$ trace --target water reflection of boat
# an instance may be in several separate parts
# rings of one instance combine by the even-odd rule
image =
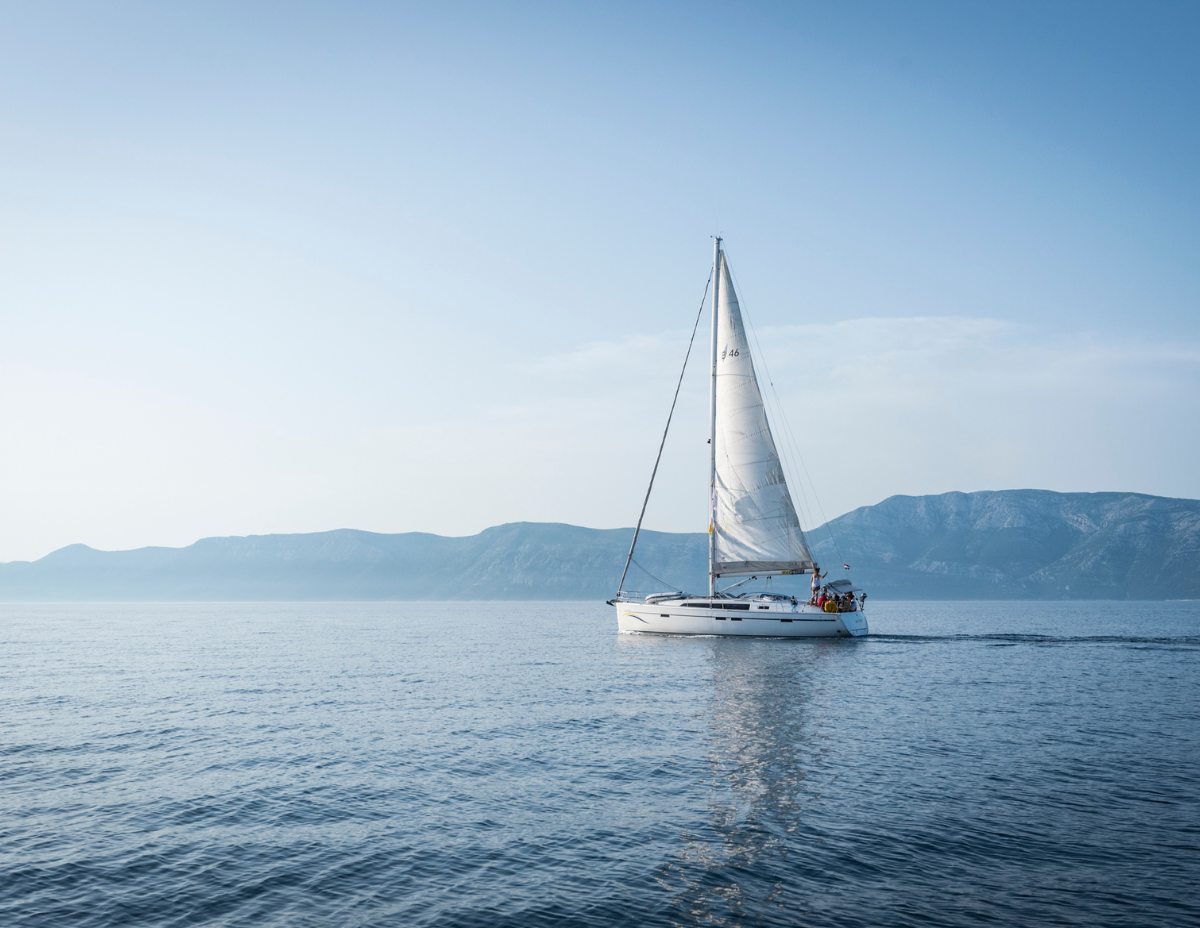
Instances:
[[[681,835],[682,846],[677,856],[664,866],[660,882],[672,891],[677,924],[742,924],[743,914],[756,924],[771,908],[795,918],[803,907],[800,888],[788,878],[794,867],[802,865],[806,841],[802,833],[804,812],[830,784],[825,765],[825,726],[829,719],[821,712],[822,666],[830,653],[828,648],[803,649],[764,647],[762,643],[719,639],[711,643],[711,698],[704,714],[709,727],[709,778],[701,787],[706,794],[707,820]]]

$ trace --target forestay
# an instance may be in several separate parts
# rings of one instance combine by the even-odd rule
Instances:
[[[740,309],[723,251],[720,256],[716,357],[715,414],[715,464],[712,530],[714,534],[712,571],[717,575],[764,573],[812,569],[812,560],[787,487],[751,358]]]

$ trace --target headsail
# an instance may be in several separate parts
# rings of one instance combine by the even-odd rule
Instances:
[[[754,370],[741,314],[722,250],[718,293],[715,404],[715,466],[713,502],[713,573],[719,575],[811,570],[812,560],[789,493]]]

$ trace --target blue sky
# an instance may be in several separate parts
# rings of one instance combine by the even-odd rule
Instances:
[[[710,235],[722,233],[799,456],[788,466],[811,475],[809,522],[896,494],[1023,487],[1200,496],[1196,425],[1200,394],[1200,113],[1200,7],[1179,3],[653,5],[133,4],[35,4],[6,11],[0,42],[0,421],[7,452],[0,460],[0,559],[32,558],[77,540],[103,548],[187,543],[202,535],[357,528],[466,534],[502,521],[551,520],[606,527],[632,524],[711,257]],[[704,386],[699,365],[688,379],[648,522],[667,531],[704,528]]]

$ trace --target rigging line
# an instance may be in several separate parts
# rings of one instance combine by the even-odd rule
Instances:
[[[654,575],[642,565],[634,559],[630,558],[630,562],[640,569],[652,579],[671,590],[682,589]]]
[[[814,497],[821,520],[820,526],[814,526],[813,532],[818,527],[823,528],[839,560],[845,561],[832,529],[813,480],[790,423],[783,411],[783,404],[764,357],[763,364],[764,372],[767,376],[775,406],[779,411],[779,421],[783,431],[783,437],[786,443],[784,447],[789,459],[794,454],[799,461]],[[752,321],[750,323],[751,332],[761,357],[762,351]],[[803,481],[799,486],[807,504]]]
[[[813,531],[822,526],[839,559],[845,561],[831,527],[818,492],[809,472],[807,465],[789,421],[781,415],[781,422],[783,429],[783,436],[786,442],[785,449],[794,470],[794,463],[791,459],[793,454],[800,462],[804,475],[807,479],[819,512],[822,521],[820,526],[814,526]],[[782,402],[775,384],[769,379],[772,394],[777,407],[782,408]],[[801,491],[803,494],[803,483],[801,483]]]
[[[841,552],[830,524],[830,521],[825,513],[818,493],[807,468],[807,464],[799,450],[794,436],[789,426],[785,423],[786,438],[793,447],[811,487],[822,519],[822,525],[839,559],[844,563],[845,559]],[[773,383],[772,390],[776,391]]]
[[[814,496],[822,521],[822,526],[839,560],[844,563],[845,559],[831,527],[829,518],[825,513],[819,494],[808,470],[807,465],[789,422],[785,418],[783,422],[785,433],[785,437],[800,462]],[[775,385],[771,382],[771,389],[777,404],[782,406],[782,402]]]
[[[757,575],[754,575],[726,587],[725,589],[718,591],[719,594],[723,594],[735,588],[744,584],[758,579]],[[766,579],[770,582],[770,575]]]
[[[845,561],[832,530],[808,468],[783,409],[783,404],[770,372],[752,321],[747,314],[744,314],[750,326],[751,334],[754,339],[758,355],[762,362],[763,370],[767,377],[783,429],[785,438],[800,461],[811,488],[820,513],[826,533],[839,559]],[[742,289],[728,263],[726,266],[737,290]],[[803,483],[800,483],[801,495],[805,496]]]
[[[625,565],[618,588],[618,596],[622,590],[636,544],[663,450],[692,348],[694,339],[703,310],[708,290],[712,283],[713,275],[711,271],[706,284],[681,371],[656,459],[641,509]]]

